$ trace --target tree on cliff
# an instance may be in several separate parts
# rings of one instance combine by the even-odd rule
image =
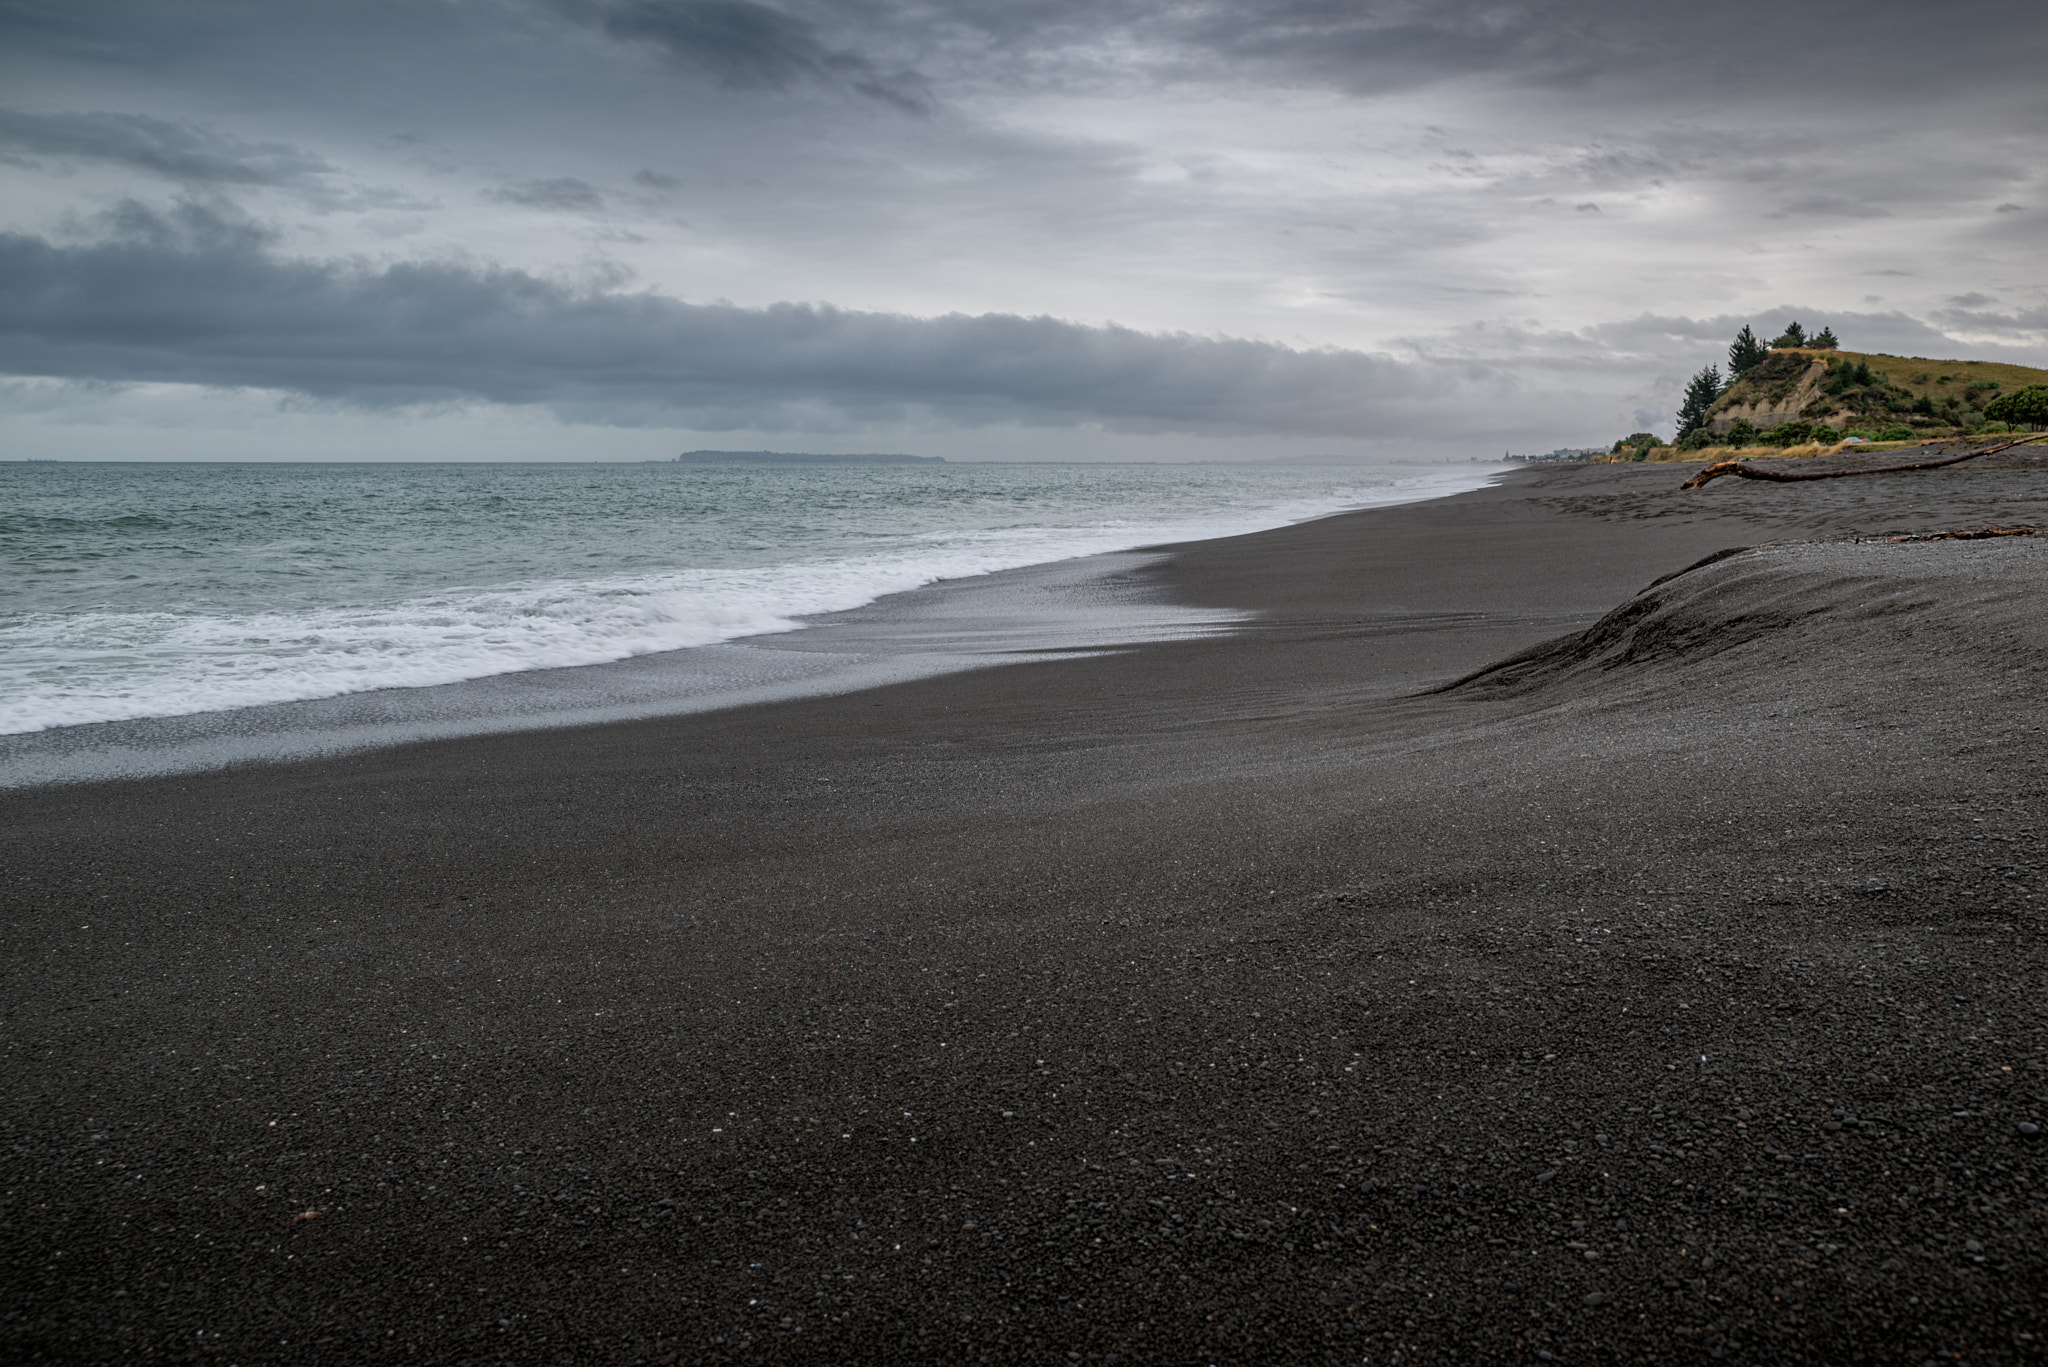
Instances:
[[[1694,376],[1688,384],[1676,419],[1677,439],[1681,441],[1695,431],[1705,426],[1710,408],[1724,390],[1717,365],[1709,364]]]
[[[1766,358],[1769,349],[1756,337],[1750,326],[1745,325],[1737,335],[1728,351],[1729,377],[1731,383]]]
[[[1838,348],[1839,342],[1831,327],[1827,326],[1809,340],[1809,344],[1812,348],[1826,350],[1834,350]]]
[[[1805,332],[1801,324],[1795,320],[1789,323],[1783,333],[1770,344],[1774,348],[1799,348],[1808,345]]]

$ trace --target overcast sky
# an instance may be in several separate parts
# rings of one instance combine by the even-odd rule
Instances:
[[[2048,21],[2038,3],[1391,3],[1327,0],[0,0],[0,420],[10,453],[59,457],[646,458],[696,446],[908,451],[952,457],[1210,459],[1324,452],[1461,459],[1669,431],[1680,388],[1742,325],[1831,324],[1850,348],[2048,364]]]

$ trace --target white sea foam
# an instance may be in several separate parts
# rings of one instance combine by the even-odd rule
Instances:
[[[121,610],[118,602],[77,612],[28,612],[0,622],[0,734],[87,723],[171,716],[385,689],[444,684],[518,671],[591,664],[798,629],[803,617],[848,609],[935,581],[1141,545],[1250,531],[1366,503],[1400,501],[1471,486],[1476,479],[1437,477],[1368,486],[1160,520],[1102,518],[1083,525],[899,528],[869,550],[773,563],[537,579],[486,586],[448,587],[383,601],[313,603],[282,611]],[[859,529],[852,523],[837,549],[845,552]]]

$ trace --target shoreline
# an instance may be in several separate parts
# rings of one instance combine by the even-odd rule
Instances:
[[[376,689],[327,697],[169,716],[86,723],[0,736],[0,790],[156,777],[341,756],[414,743],[668,718],[812,697],[834,696],[938,675],[1226,630],[1237,616],[1150,601],[1130,583],[1134,569],[1157,556],[1121,550],[991,572],[884,595],[858,608],[807,617],[802,628],[586,665],[526,669],[438,685]]]
[[[23,1360],[88,1361],[203,1342],[227,1359],[875,1360],[1298,1361],[1891,1356],[1898,1348],[2019,1362],[2042,1329],[2044,1141],[2048,1016],[2039,1006],[2047,748],[2032,714],[2047,645],[2048,554],[2031,540],[1854,544],[1849,538],[2048,517],[2039,459],[1876,480],[1678,491],[1669,464],[1533,469],[1476,492],[1177,547],[1128,571],[1132,590],[1250,619],[1231,632],[687,716],[417,743],[273,766],[0,793],[0,904],[10,948],[1,1341]],[[1422,690],[1519,655],[1520,663],[1442,694]],[[1784,542],[1661,581],[1715,551]]]
[[[1168,605],[1138,588],[1135,569],[1156,551],[1143,545],[1000,568],[882,594],[853,608],[798,616],[796,628],[579,665],[540,666],[429,685],[383,688],[186,713],[86,722],[0,735],[0,789],[164,775],[336,755],[410,742],[674,716],[797,698],[840,694],[940,674],[1086,650],[1118,649],[1194,633],[1226,631],[1236,616]],[[1278,523],[1282,527],[1345,513],[1454,496],[1450,493],[1414,491]],[[1459,473],[1459,479],[1498,478],[1501,472]]]

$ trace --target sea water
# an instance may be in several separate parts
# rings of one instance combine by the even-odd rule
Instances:
[[[0,462],[0,734],[242,708],[608,662],[801,629],[806,620],[934,582],[1144,545],[1241,533],[1354,507],[1428,497],[1481,483],[1481,472],[1387,467],[987,464],[782,466],[647,464],[151,464]]]

